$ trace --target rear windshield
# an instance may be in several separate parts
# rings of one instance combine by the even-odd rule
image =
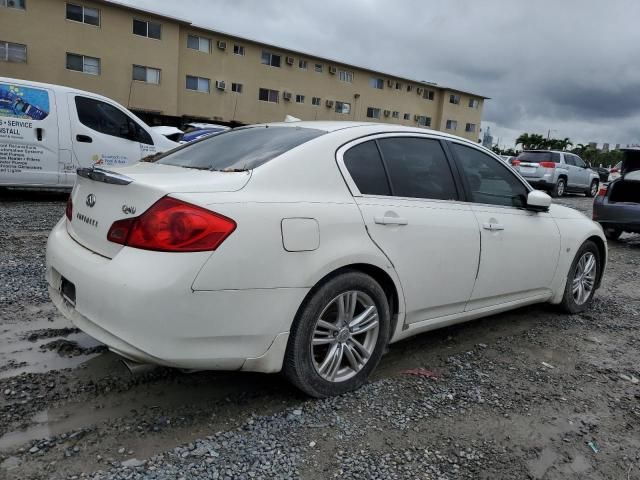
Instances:
[[[160,158],[157,163],[182,167],[209,170],[248,170],[253,169],[294,148],[325,133],[320,130],[307,128],[274,126],[262,126],[260,127],[245,127],[221,133],[187,145]]]
[[[542,162],[550,162],[559,163],[559,155],[555,154],[555,155],[550,152],[523,152],[518,155],[517,159],[521,161],[537,163]]]

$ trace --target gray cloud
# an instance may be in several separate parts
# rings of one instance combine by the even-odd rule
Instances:
[[[485,106],[484,122],[503,143],[512,143],[515,136],[524,131],[546,133],[561,137],[567,136],[581,143],[589,141],[627,143],[640,141],[637,127],[640,114],[640,67],[634,64],[640,39],[637,21],[640,16],[640,3],[633,0],[536,0],[483,0],[410,0],[391,2],[380,0],[324,0],[320,2],[235,0],[182,0],[120,0],[126,3],[186,19],[196,24],[384,71],[477,92],[492,98]]]

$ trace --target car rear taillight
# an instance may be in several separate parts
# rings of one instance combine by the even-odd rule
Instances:
[[[599,188],[598,196],[603,197],[605,197],[607,193],[608,189],[608,185],[601,185],[600,190]]]
[[[513,167],[519,166],[521,162],[520,160],[513,160],[512,163],[511,163]]]
[[[556,165],[554,162],[542,161],[544,162],[539,162],[539,165],[544,168],[550,168],[555,169]]]
[[[119,220],[113,223],[107,235],[109,241],[131,247],[149,250],[176,252],[214,251],[236,228],[236,224],[233,220],[203,208],[169,197],[163,197],[138,217]]]
[[[68,198],[65,210],[65,215],[70,222],[72,220],[73,212],[72,195],[71,197],[71,193]]]

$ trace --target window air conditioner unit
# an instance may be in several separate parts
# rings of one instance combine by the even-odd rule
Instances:
[[[423,88],[419,87],[416,90],[418,95],[422,95],[423,93]]]
[[[225,90],[226,89],[226,85],[225,81],[216,81],[215,85],[217,89],[221,90]]]
[[[336,74],[337,70],[335,66],[330,66],[329,69],[329,73],[332,74]]]
[[[384,116],[387,117],[389,116],[391,112],[389,111],[391,110],[384,110]]]
[[[332,100],[326,100],[326,107],[331,108],[334,106],[334,101]]]
[[[294,63],[294,58],[289,56],[287,56],[286,59],[286,63],[289,65],[293,65]]]
[[[227,46],[226,41],[218,40],[217,43],[217,47],[222,50],[225,50]]]
[[[290,101],[292,96],[293,95],[289,92],[283,92],[283,99],[287,101]]]

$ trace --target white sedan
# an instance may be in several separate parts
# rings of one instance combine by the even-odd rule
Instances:
[[[80,170],[65,215],[50,234],[47,249],[47,280],[52,301],[75,325],[130,360],[189,369],[218,369],[284,373],[300,390],[317,397],[339,394],[361,386],[378,363],[387,345],[418,333],[540,302],[559,304],[568,312],[580,312],[589,306],[602,277],[608,255],[603,232],[594,222],[572,209],[553,204],[545,193],[535,190],[492,152],[464,139],[434,131],[381,124],[333,122],[292,122],[239,128],[175,149],[154,162],[120,168]]]

